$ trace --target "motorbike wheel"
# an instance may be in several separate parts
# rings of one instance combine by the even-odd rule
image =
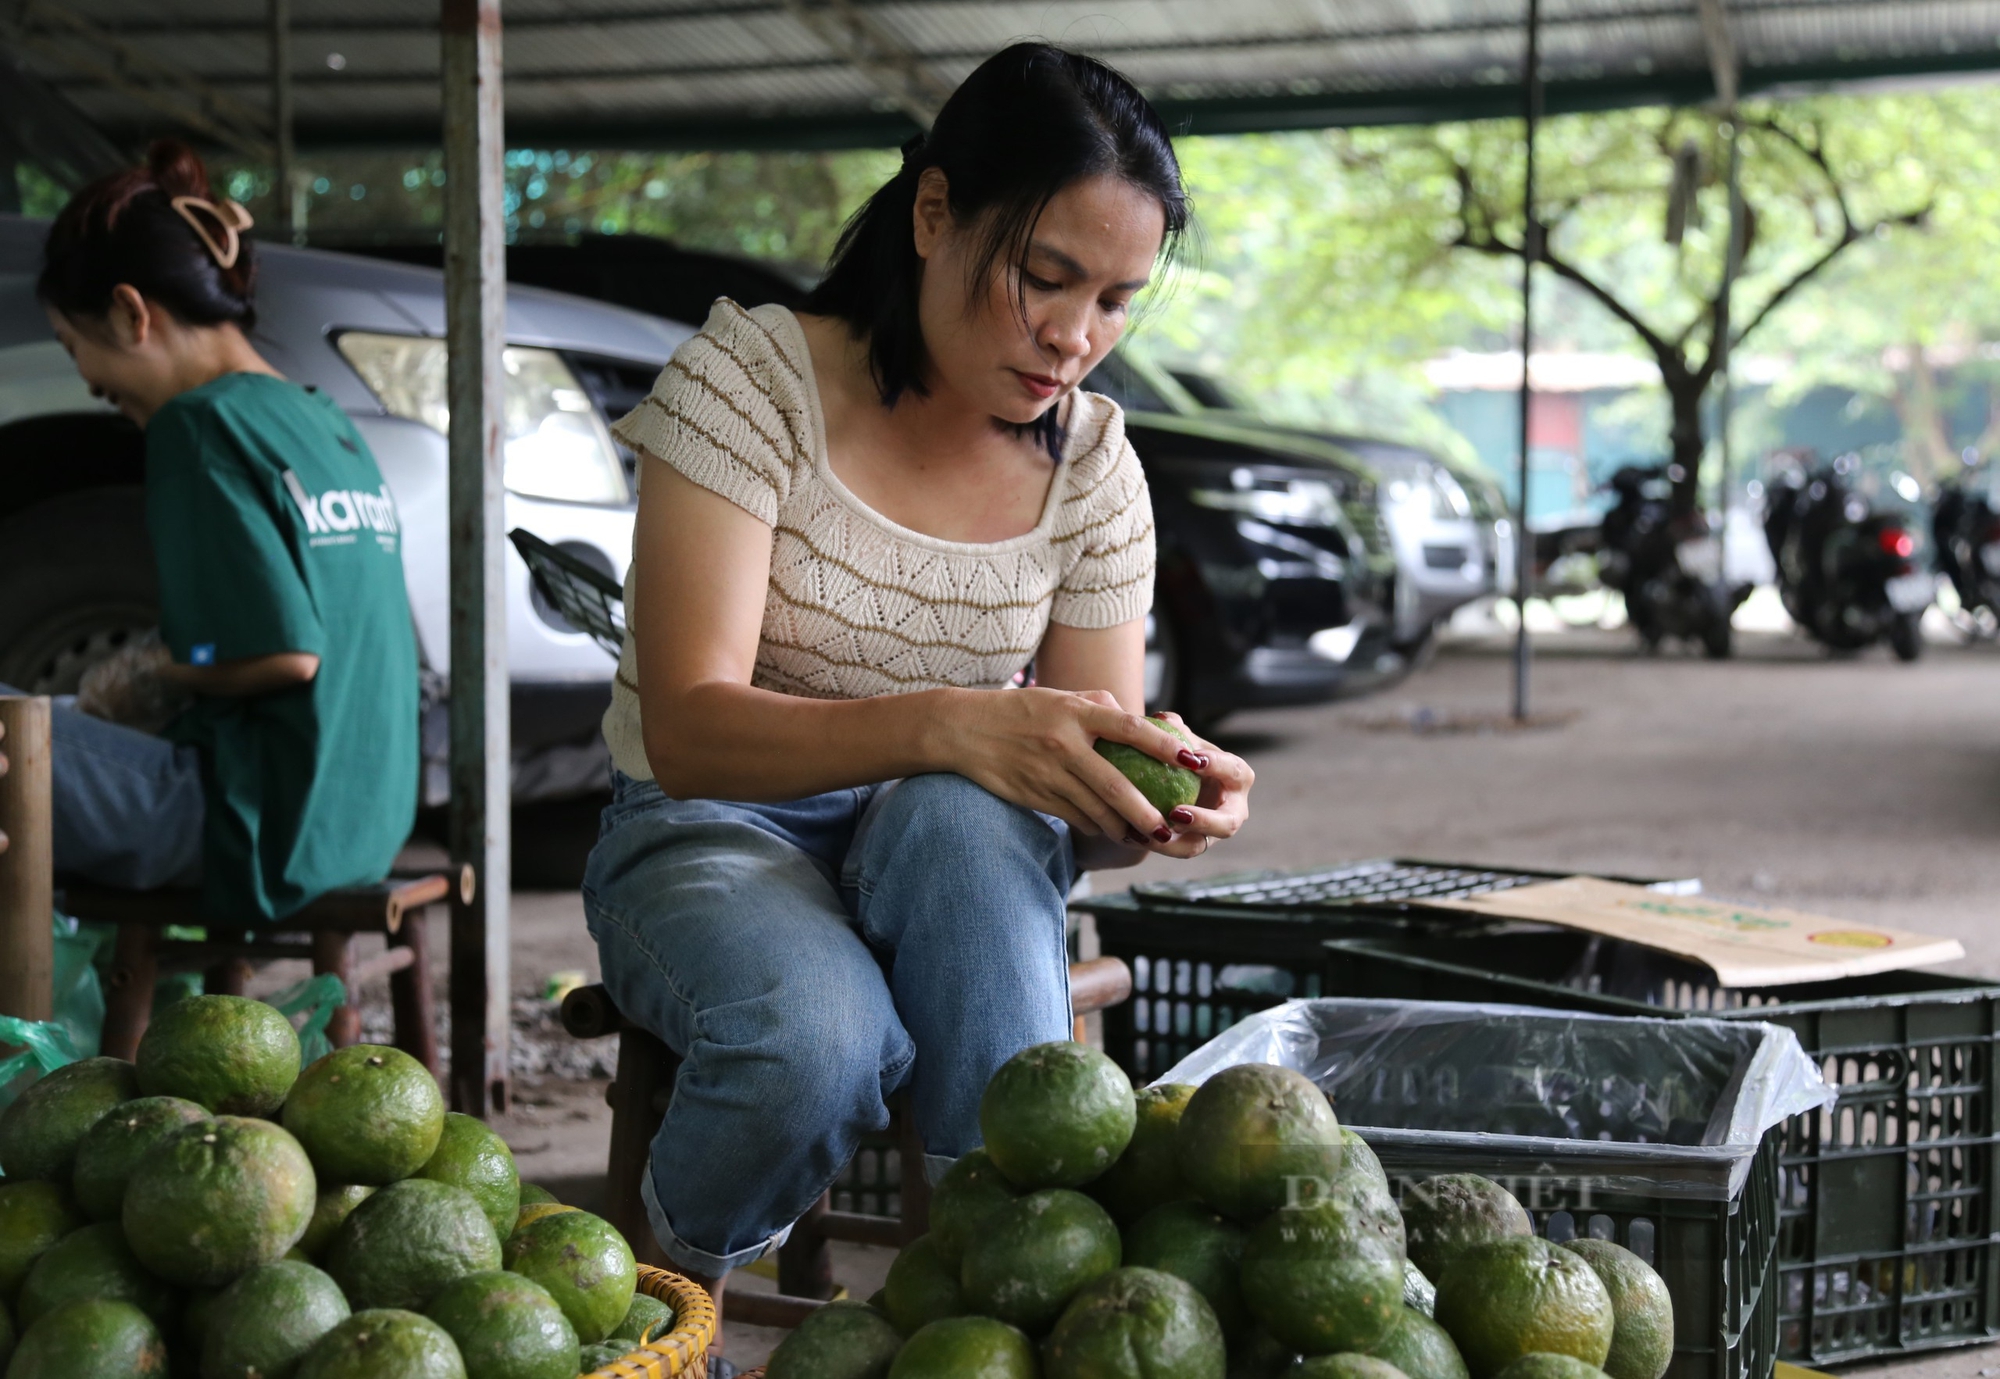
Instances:
[[[1896,614],[1888,624],[1888,640],[1897,659],[1905,663],[1916,662],[1921,655],[1923,646],[1918,616],[1911,614]]]
[[[1642,591],[1636,590],[1626,596],[1627,621],[1639,637],[1642,652],[1648,656],[1657,655],[1660,651],[1665,632],[1653,603]]]
[[[1733,654],[1732,600],[1728,592],[1719,587],[1711,586],[1703,590],[1701,596],[1706,606],[1707,616],[1701,631],[1700,638],[1705,656],[1710,659],[1729,659]]]

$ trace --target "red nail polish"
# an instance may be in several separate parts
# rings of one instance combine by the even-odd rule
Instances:
[[[1159,843],[1167,843],[1173,841],[1173,832],[1164,825],[1153,830],[1153,836]]]
[[[1126,841],[1133,844],[1143,844],[1144,838],[1134,829],[1128,826],[1126,833]]]
[[[1169,812],[1168,817],[1172,823],[1184,826],[1192,823],[1192,814],[1186,807],[1176,807]]]

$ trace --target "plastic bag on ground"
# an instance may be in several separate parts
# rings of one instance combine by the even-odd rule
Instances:
[[[1198,1084],[1227,1066],[1267,1062],[1300,1070],[1330,1095],[1339,1118],[1406,1171],[1519,1174],[1525,1162],[1554,1176],[1587,1178],[1603,1190],[1728,1201],[1740,1190],[1765,1132],[1791,1117],[1831,1106],[1836,1096],[1790,1030],[1760,1023],[1613,1017],[1496,1005],[1349,999],[1293,1000],[1245,1018],[1169,1070],[1159,1082]]]

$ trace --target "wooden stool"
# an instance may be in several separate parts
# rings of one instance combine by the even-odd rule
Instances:
[[[613,1112],[606,1189],[606,1217],[624,1234],[643,1261],[658,1254],[639,1189],[653,1141],[669,1103],[680,1060],[658,1037],[626,1021],[601,984],[575,988],[564,999],[560,1015],[567,1032],[581,1040],[617,1034],[620,1040],[616,1077],[605,1097]],[[833,1210],[827,1193],[798,1221],[778,1254],[778,1292],[765,1294],[731,1290],[724,1296],[725,1317],[748,1324],[793,1327],[834,1293],[830,1242],[836,1240],[898,1248],[927,1231],[930,1187],[923,1170],[924,1150],[904,1095],[891,1100],[891,1131],[901,1162],[901,1218]],[[1075,1037],[1082,1040],[1084,1015],[1122,1003],[1133,991],[1131,971],[1120,958],[1098,958],[1069,968]]]
[[[253,959],[295,958],[311,961],[314,972],[340,976],[350,1002],[335,1010],[327,1030],[331,1044],[340,1048],[359,1041],[359,1017],[352,994],[359,985],[387,973],[390,979],[396,1043],[436,1076],[440,1071],[423,910],[448,898],[451,879],[434,873],[329,892],[283,920],[255,926],[219,925],[203,915],[198,892],[183,890],[134,891],[80,883],[66,887],[59,907],[81,919],[116,926],[116,945],[107,987],[102,1053],[131,1060],[150,1019],[155,982],[161,971],[202,969],[207,992],[241,995]],[[365,963],[355,961],[355,941],[362,934],[385,934],[387,951]],[[197,941],[167,935],[169,927],[201,928],[207,937]]]

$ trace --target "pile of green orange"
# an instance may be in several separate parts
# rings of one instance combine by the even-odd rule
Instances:
[[[235,996],[197,996],[162,1010],[142,1040],[134,1063],[100,1057],[65,1066],[31,1086],[0,1119],[0,1364],[7,1379],[575,1379],[671,1321],[665,1306],[636,1292],[633,1254],[612,1226],[519,1181],[508,1146],[479,1120],[446,1112],[434,1078],[398,1049],[363,1044],[335,1051],[301,1071],[299,1040],[273,1007]]]
[[[1342,1379],[1662,1379],[1673,1351],[1672,1307],[1661,1279],[1637,1256],[1605,1240],[1554,1244],[1535,1235],[1527,1212],[1498,1183],[1464,1174],[1405,1184],[1401,1205],[1374,1151],[1338,1122],[1325,1096],[1302,1074],[1266,1064],[1228,1068],[1198,1088],[1163,1084],[1136,1093],[1108,1058],[1077,1043],[1054,1043],[1027,1049],[996,1072],[980,1103],[984,1146],[961,1157],[934,1188],[929,1231],[898,1254],[883,1290],[865,1304],[835,1303],[816,1312],[772,1354],[768,1379]]]

